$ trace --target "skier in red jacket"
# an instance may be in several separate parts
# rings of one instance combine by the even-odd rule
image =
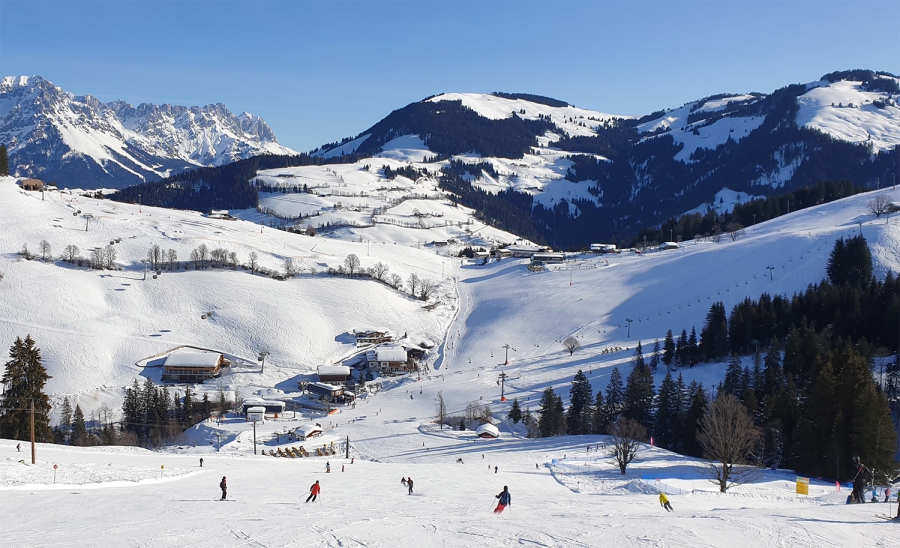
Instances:
[[[316,502],[317,497],[320,492],[320,488],[319,481],[317,480],[310,488],[310,496],[306,500],[307,503],[311,501]]]

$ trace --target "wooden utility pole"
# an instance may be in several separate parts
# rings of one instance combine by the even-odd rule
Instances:
[[[35,401],[31,400],[30,419],[30,426],[31,446],[32,464],[36,464],[36,456],[35,433],[35,413],[34,402]]]

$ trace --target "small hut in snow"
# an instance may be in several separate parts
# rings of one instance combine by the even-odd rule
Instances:
[[[497,439],[501,436],[499,430],[496,426],[486,423],[476,428],[475,432],[476,436],[481,438],[488,439]]]

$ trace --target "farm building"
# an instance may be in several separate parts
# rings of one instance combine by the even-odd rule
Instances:
[[[222,353],[197,349],[178,349],[167,356],[163,365],[162,381],[200,383],[220,376],[222,368],[230,365],[229,361],[225,359]]]
[[[659,245],[659,250],[677,249],[680,247],[678,243],[672,242],[664,242]]]
[[[319,382],[334,384],[346,384],[352,377],[351,368],[348,366],[324,365],[318,367],[317,371],[319,379]]]
[[[357,347],[366,345],[379,344],[392,341],[393,337],[389,331],[385,329],[378,329],[374,330],[353,330],[352,333],[356,340],[356,345]]]
[[[304,425],[295,429],[294,432],[295,436],[300,440],[303,441],[310,438],[319,436],[323,433],[323,429],[317,425]]]
[[[369,368],[379,370],[386,375],[396,375],[417,371],[416,366],[409,357],[407,350],[401,346],[397,345],[383,345],[367,351],[366,356]]]
[[[476,436],[486,439],[497,439],[501,436],[499,430],[496,426],[486,423],[476,428],[475,432]]]

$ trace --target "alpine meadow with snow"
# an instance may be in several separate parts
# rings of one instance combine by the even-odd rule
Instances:
[[[700,328],[713,301],[729,307],[760,294],[789,295],[826,278],[826,261],[837,239],[863,234],[870,245],[877,278],[900,271],[900,226],[895,216],[874,217],[867,205],[877,197],[900,202],[900,190],[885,188],[799,211],[749,227],[738,239],[683,241],[678,249],[604,255],[574,254],[564,263],[533,272],[524,258],[458,258],[460,250],[528,242],[477,221],[473,211],[452,203],[428,178],[383,180],[362,164],[402,166],[424,159],[421,142],[406,138],[377,157],[355,163],[266,170],[256,176],[263,183],[283,181],[330,189],[327,193],[260,193],[260,210],[232,211],[234,219],[94,198],[90,191],[24,191],[13,177],[0,178],[0,341],[7,345],[30,333],[52,378],[46,384],[55,423],[64,396],[97,421],[104,411],[120,417],[125,391],[135,381],[160,383],[163,356],[182,345],[216,350],[232,363],[223,377],[191,386],[195,398],[260,398],[290,402],[288,411],[253,424],[236,412],[200,422],[156,450],[119,446],[79,447],[37,443],[35,465],[26,440],[0,440],[0,545],[151,546],[622,546],[896,546],[900,540],[895,524],[880,518],[896,514],[896,504],[844,505],[849,488],[810,478],[809,495],[796,495],[794,472],[770,469],[723,494],[703,474],[706,462],[642,443],[623,476],[610,455],[610,437],[597,435],[528,438],[524,428],[507,420],[513,398],[535,414],[544,388],[553,387],[566,402],[575,372],[583,370],[595,391],[605,388],[614,365],[627,372],[639,340],[646,352],[670,330]],[[355,402],[320,411],[300,386],[315,379],[317,366],[352,362],[358,352],[352,330],[387,328],[403,345],[423,351],[421,373],[377,379]],[[501,437],[490,440],[437,424],[437,395],[442,395],[449,415],[462,415],[470,404],[489,405]],[[146,269],[147,252],[156,245],[185,262],[201,244],[237,259],[217,268]],[[292,233],[265,226],[272,212],[288,217],[302,214],[343,226],[324,237]],[[100,249],[115,251],[110,269],[93,270],[57,259],[71,245],[85,258]],[[703,363],[677,372],[710,388],[722,381],[725,363]],[[352,254],[363,270],[381,263],[400,284],[340,275]],[[434,286],[425,301],[408,295],[411,275]],[[300,441],[289,434],[306,424],[321,425],[323,435]],[[491,513],[505,485],[513,502],[500,516]],[[322,487],[317,502],[304,502],[316,480]],[[310,457],[277,457],[302,446]],[[667,493],[675,512],[660,507],[660,491]],[[226,504],[219,502],[221,478],[228,483]],[[571,336],[579,343],[572,354],[562,344]],[[657,387],[665,374],[664,366],[653,375]],[[399,483],[407,476],[415,481],[412,490]],[[183,382],[168,389],[184,393]]]

